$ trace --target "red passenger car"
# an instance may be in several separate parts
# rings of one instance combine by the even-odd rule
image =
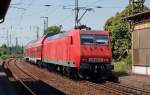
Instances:
[[[92,78],[102,77],[107,76],[105,77],[111,76],[111,72],[113,68],[113,65],[111,65],[112,57],[112,47],[110,42],[109,33],[110,32],[102,31],[97,31],[85,30],[75,29],[69,32],[62,32],[55,35],[49,34],[45,36],[34,42],[29,43],[25,48],[25,52],[24,53],[25,57],[27,60],[35,62],[37,64],[46,66],[49,68],[54,68],[59,71],[62,72],[68,73],[70,75],[76,75],[82,78],[87,78],[94,77]]]

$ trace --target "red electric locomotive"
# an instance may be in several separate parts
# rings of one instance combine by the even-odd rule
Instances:
[[[69,32],[61,32],[55,35],[51,34],[46,35],[34,42],[29,43],[25,48],[24,57],[25,55],[26,60],[31,61],[39,65],[46,66],[50,69],[50,68],[54,68],[59,71],[71,75],[78,76],[81,78],[88,78],[86,79],[93,78],[106,78],[112,76],[112,73],[113,65],[111,64],[112,60],[112,48],[109,36],[109,32],[103,31],[82,30],[79,29],[75,29]]]

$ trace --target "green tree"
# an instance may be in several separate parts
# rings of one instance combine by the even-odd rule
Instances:
[[[106,22],[104,28],[105,30],[110,31],[110,35],[112,39],[113,51],[113,56],[114,58],[118,58],[123,52],[124,50],[132,48],[131,47],[131,35],[128,31],[129,29],[129,25],[127,21],[123,19],[127,16],[129,16],[129,15],[131,11],[131,6],[127,6],[123,11],[119,12],[117,12],[115,16],[110,17]],[[145,6],[145,10],[148,10],[147,6],[146,8]]]
[[[0,48],[0,59],[4,59],[8,57],[13,56],[13,55],[17,57],[17,56],[21,58],[23,54],[23,47],[19,46],[15,47],[17,46],[12,46],[11,49],[11,55],[10,52],[10,47],[7,47],[6,44],[3,44]]]
[[[1,45],[0,51],[2,55],[6,55],[9,51],[8,50],[8,46],[7,48],[6,44],[2,44],[2,47]]]
[[[48,27],[48,28],[45,32],[44,30],[44,35],[48,33],[57,33],[61,31],[59,30],[61,30],[59,26],[52,26]]]
[[[2,44],[1,48],[3,48],[7,49],[7,45],[6,44]]]

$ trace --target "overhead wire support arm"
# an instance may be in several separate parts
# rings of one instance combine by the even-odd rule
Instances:
[[[93,11],[94,13],[94,9],[90,8],[86,8],[85,11],[78,20],[78,22],[80,22],[84,16],[88,11]]]
[[[63,9],[68,9],[75,10],[72,8],[70,8],[66,6],[63,6]]]
[[[70,5],[75,7],[73,8],[67,6],[63,6],[63,9],[70,9],[74,11],[74,15],[75,15],[74,21],[75,25],[74,28],[79,28],[77,27],[81,26],[81,22],[80,22],[88,11],[94,11],[94,9],[93,8],[85,7],[79,7],[79,0],[75,0],[75,5]],[[82,9],[84,11],[82,15],[81,13],[79,16],[79,14]],[[100,5],[98,8],[102,8]],[[80,17],[80,15],[81,15],[81,16]]]
[[[27,9],[19,7],[11,6],[9,7],[12,8],[23,10],[25,10]]]

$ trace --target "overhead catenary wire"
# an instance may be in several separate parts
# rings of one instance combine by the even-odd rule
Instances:
[[[73,13],[72,13],[66,16],[62,19],[57,22],[56,21],[56,25],[58,23],[64,24],[63,23],[70,20],[69,18],[71,18],[71,16],[73,20],[73,17],[72,17]]]
[[[16,3],[17,2],[14,3],[9,4],[11,5],[22,5],[23,4],[23,0],[20,0],[20,1]]]
[[[21,16],[21,18],[19,24],[20,26],[21,24],[22,19],[23,21],[24,16],[30,7],[31,6],[32,6],[35,0],[31,0],[31,1],[27,6],[23,12]]]
[[[10,8],[14,8],[23,10],[27,10],[24,8],[17,7],[13,6],[10,6]]]
[[[86,6],[86,7],[90,7],[100,2],[101,1],[103,0],[97,0],[95,1],[94,2],[87,5]]]
[[[62,13],[59,9],[59,7],[61,7],[64,5],[60,3],[59,5],[57,1],[57,5],[53,5],[52,8],[53,8],[52,11],[50,11],[48,9],[48,7],[46,11],[42,11],[45,12],[46,12],[47,15],[51,17],[48,18],[52,18],[54,16],[59,15],[60,17],[60,18],[57,19],[52,22],[53,23],[60,22],[62,24],[66,23],[65,22],[70,20],[70,17],[72,20],[73,17],[69,14],[67,14],[61,17],[61,16]],[[20,26],[23,21],[23,19],[28,19],[26,18],[25,17],[27,13],[28,11],[29,13],[30,8],[29,10],[30,6],[31,6],[35,3],[34,0],[19,0],[23,3],[18,6],[22,6],[26,9],[24,14],[22,14],[22,20],[21,18],[19,22],[21,23],[18,23],[18,26]],[[94,0],[90,1],[92,0],[87,0],[88,2],[83,5],[87,6],[92,7],[98,4],[101,4],[99,2],[103,0]],[[111,7],[107,6],[109,7],[105,6],[101,6],[104,8],[119,8],[121,7],[115,7],[115,4],[114,7],[113,6]],[[25,1],[28,1],[28,4],[25,3]],[[41,11],[36,12],[39,13],[41,14]],[[73,4],[69,6],[75,6]],[[82,1],[87,1],[85,0],[79,0]],[[33,16],[30,17],[33,17],[34,18],[35,13]],[[19,2],[16,2],[16,4],[18,3],[19,5]],[[24,10],[20,10],[23,12],[24,12]],[[74,0],[71,1],[74,2]],[[14,6],[16,7],[18,5]],[[79,4],[82,5],[84,4]],[[56,0],[58,1],[60,0]],[[67,4],[66,2],[65,4]],[[49,12],[48,14],[48,10]],[[72,11],[71,13],[73,13]],[[49,13],[50,15],[48,15]],[[89,3],[90,2],[92,3]]]

